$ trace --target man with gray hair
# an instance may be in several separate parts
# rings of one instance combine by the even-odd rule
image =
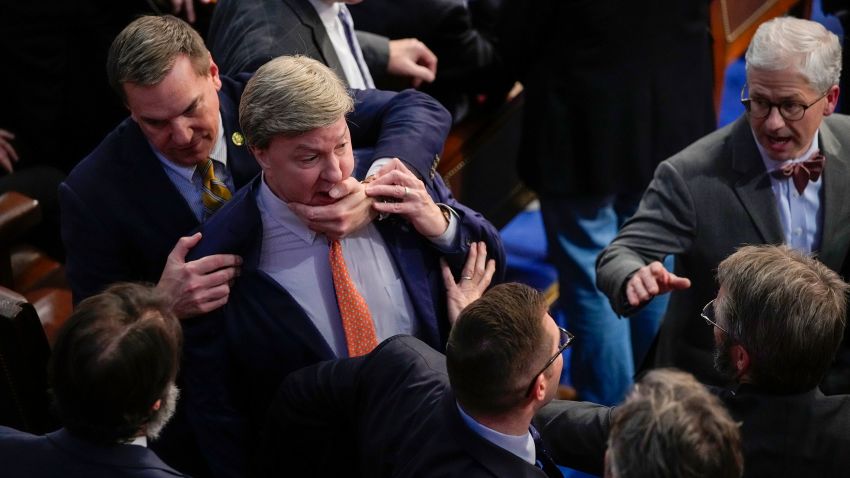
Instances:
[[[244,472],[247,453],[256,446],[256,435],[277,386],[288,372],[319,361],[367,354],[383,339],[400,334],[413,335],[437,350],[443,350],[449,328],[439,261],[444,259],[461,280],[474,280],[477,271],[462,267],[472,242],[482,241],[499,268],[504,268],[504,254],[497,230],[479,214],[456,202],[438,174],[427,185],[396,159],[366,180],[365,195],[385,199],[371,204],[375,213],[392,215],[342,237],[319,233],[290,210],[294,202],[314,207],[332,204],[337,200],[328,193],[334,185],[353,176],[365,177],[364,167],[355,164],[351,141],[376,134],[372,126],[354,121],[349,115],[355,103],[339,77],[318,61],[305,57],[279,57],[260,67],[245,88],[240,105],[240,121],[248,145],[263,171],[200,229],[204,237],[190,253],[192,259],[211,254],[234,254],[246,258],[227,305],[223,309],[223,332],[209,359],[190,371],[199,390],[187,392],[193,410],[199,414],[219,452],[236,474]],[[425,135],[429,146],[442,144],[444,135]],[[376,149],[385,148],[384,140],[377,140]]]
[[[670,369],[652,370],[637,383],[622,405],[616,408],[613,414],[605,459],[605,478],[740,478],[743,471],[740,430],[737,423],[732,420],[720,401],[690,374]]]
[[[712,335],[695,322],[700,310],[717,292],[712,275],[720,261],[743,244],[786,244],[805,253],[815,252],[822,263],[846,276],[846,259],[850,241],[850,189],[846,186],[850,171],[850,161],[844,153],[850,146],[850,117],[833,114],[839,94],[838,84],[841,68],[841,49],[837,37],[818,23],[794,18],[778,18],[760,25],[746,54],[747,84],[740,95],[747,112],[732,124],[705,137],[659,165],[635,215],[597,259],[597,286],[607,294],[614,310],[629,316],[660,294],[672,292],[667,312],[656,340],[654,359],[649,366],[673,366],[692,372],[703,383],[720,384],[723,378],[712,368]],[[830,392],[850,391],[850,374],[846,363],[838,362],[825,383]],[[668,255],[675,255],[675,272],[667,271],[660,262]]]

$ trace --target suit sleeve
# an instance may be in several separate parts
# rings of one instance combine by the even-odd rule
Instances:
[[[451,118],[448,112],[434,99],[423,93],[410,89],[398,93],[376,90],[353,90],[355,109],[348,118],[353,144],[357,146],[374,144],[374,148],[372,158],[396,157],[404,162],[429,186],[432,181],[438,159],[451,125]]]
[[[62,183],[59,187],[59,199],[61,211],[61,234],[66,253],[66,272],[72,291],[74,304],[101,291],[112,282],[132,280],[126,273],[132,268],[125,258],[121,242],[95,214],[93,209],[68,183]]]
[[[506,257],[503,244],[498,231],[492,224],[478,212],[462,204],[455,199],[439,174],[436,174],[433,180],[433,186],[427,188],[434,202],[446,204],[456,213],[459,221],[458,235],[452,246],[444,248],[435,246],[445,258],[455,275],[459,275],[472,242],[484,241],[486,244],[488,257],[496,260],[496,272],[493,279],[494,284],[503,281],[506,265]]]
[[[377,34],[356,30],[355,33],[363,55],[363,58],[367,65],[371,75],[376,82],[387,76],[387,71],[389,60],[389,38]]]
[[[552,457],[557,464],[600,476],[603,471],[604,458],[611,421],[611,416],[614,409],[593,403],[555,400],[538,411],[534,419],[534,424],[540,433],[546,446]]]
[[[637,310],[628,305],[625,293],[626,283],[638,269],[654,261],[662,261],[666,256],[683,253],[692,247],[696,228],[696,210],[688,185],[677,170],[666,160],[659,165],[653,180],[646,191],[634,216],[626,222],[613,241],[599,256],[596,263],[597,287],[607,295],[615,312],[621,315],[629,315]]]
[[[278,476],[284,470],[292,469],[292,463],[310,463],[312,476],[347,476],[356,468],[358,447],[353,445],[355,430],[356,383],[367,356],[323,362],[294,372],[285,379],[269,409],[265,427],[261,432],[255,456],[254,476]]]

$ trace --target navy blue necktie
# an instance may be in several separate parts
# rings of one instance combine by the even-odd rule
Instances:
[[[529,430],[535,445],[536,465],[544,471],[549,478],[563,478],[563,475],[548,452],[539,433],[534,426],[530,426]]]
[[[354,34],[347,9],[345,5],[341,5],[338,13],[338,17],[342,25],[351,54],[357,66],[364,84],[368,88],[373,88],[374,86],[370,84],[370,77],[367,77],[364,66],[361,63],[361,56],[359,44],[355,44]]]

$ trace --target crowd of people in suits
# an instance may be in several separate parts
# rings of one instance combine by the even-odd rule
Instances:
[[[747,111],[733,124],[713,132],[706,2],[594,3],[577,7],[558,2],[432,0],[427,2],[296,0],[218,0],[206,40],[188,23],[172,15],[140,16],[122,28],[106,53],[106,80],[130,113],[57,186],[65,264],[76,307],[54,345],[49,376],[61,430],[40,437],[0,426],[0,457],[9,476],[340,476],[562,476],[559,465],[609,477],[694,476],[836,476],[850,465],[844,452],[850,409],[850,363],[844,363],[850,211],[843,186],[850,178],[850,118],[837,113],[842,52],[837,36],[811,21],[783,17],[761,24],[747,51],[747,85],[740,98]],[[522,82],[526,101],[519,169],[539,197],[568,327],[556,324],[540,291],[503,281],[507,258],[498,231],[485,217],[455,199],[435,168],[450,128],[466,112],[503,96],[516,78]],[[573,348],[570,374],[583,401],[555,400],[567,348]],[[0,129],[0,165],[11,173],[18,158],[10,134]],[[187,11],[192,2],[175,1],[173,7]],[[374,87],[420,87],[393,91]]]

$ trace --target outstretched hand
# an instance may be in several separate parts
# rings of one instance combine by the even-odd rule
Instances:
[[[462,269],[460,280],[456,282],[452,272],[445,260],[441,258],[441,266],[444,283],[446,288],[449,324],[454,325],[462,310],[470,303],[478,299],[482,295],[489,285],[495,272],[495,259],[487,259],[486,243],[482,242],[476,242],[471,245],[468,253],[466,262]]]
[[[411,79],[411,83],[414,88],[418,88],[423,82],[430,83],[435,79],[437,67],[437,57],[425,44],[414,38],[407,38],[389,41],[389,56],[387,68],[387,72],[394,76],[407,77]]]
[[[628,282],[626,288],[626,295],[630,306],[635,307],[640,306],[648,302],[656,296],[662,294],[675,290],[688,289],[691,285],[690,279],[678,276],[666,270],[661,262],[655,261],[637,270]]]

